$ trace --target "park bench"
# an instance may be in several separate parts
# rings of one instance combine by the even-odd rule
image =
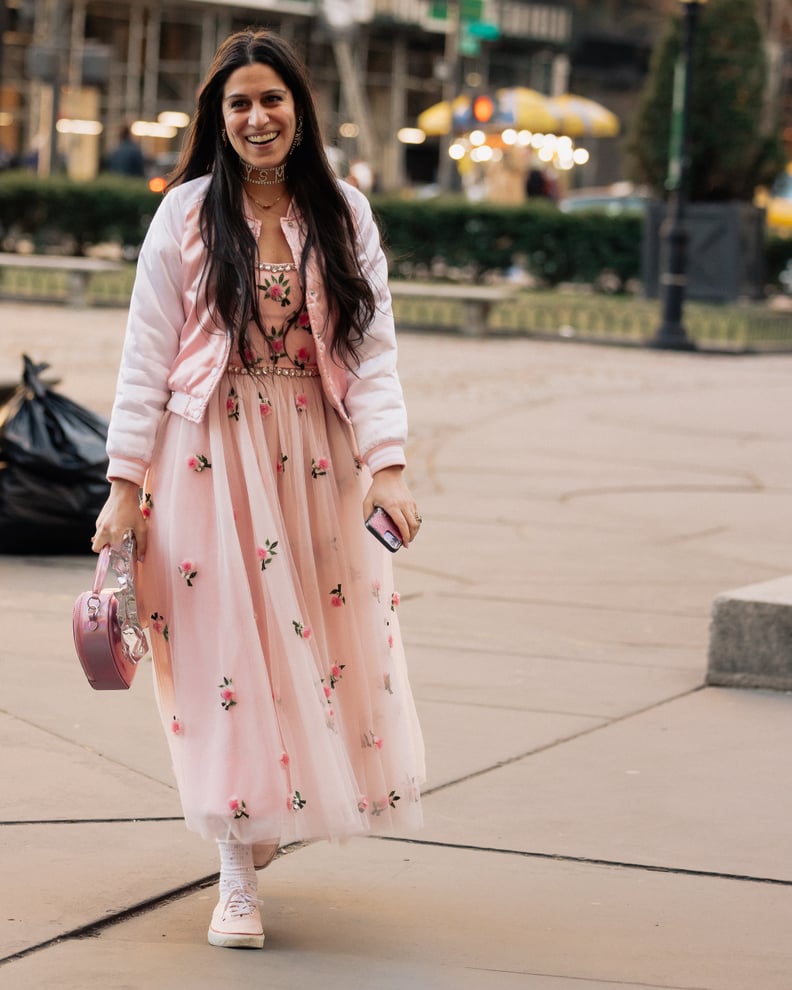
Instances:
[[[87,305],[90,280],[96,273],[121,271],[124,266],[122,262],[95,258],[65,256],[33,255],[6,253],[0,253],[0,272],[9,269],[16,269],[37,272],[66,273],[67,279],[67,304],[81,307]]]
[[[493,306],[513,300],[519,291],[516,287],[505,285],[492,286],[437,283],[421,283],[409,281],[393,281],[389,284],[392,298],[419,299],[432,301],[443,300],[462,303],[462,317],[458,328],[461,333],[470,336],[484,336],[487,331],[489,315]]]

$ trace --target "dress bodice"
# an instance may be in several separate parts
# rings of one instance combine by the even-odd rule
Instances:
[[[259,313],[265,331],[263,336],[253,324],[249,333],[250,358],[257,363],[299,368],[314,367],[316,363],[316,349],[297,269],[294,263],[280,264],[261,262],[257,266],[257,283],[259,291]]]

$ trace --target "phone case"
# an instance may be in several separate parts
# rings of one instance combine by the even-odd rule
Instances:
[[[380,507],[376,507],[374,511],[366,521],[366,528],[391,552],[396,552],[402,545],[402,540],[397,526],[387,512]]]

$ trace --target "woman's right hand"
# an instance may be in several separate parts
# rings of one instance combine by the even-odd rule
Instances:
[[[95,534],[92,540],[92,550],[98,554],[105,545],[117,545],[121,543],[127,531],[132,530],[135,535],[138,559],[142,559],[146,551],[147,527],[139,506],[139,487],[136,483],[123,479],[114,479],[111,483],[110,495],[97,517]]]

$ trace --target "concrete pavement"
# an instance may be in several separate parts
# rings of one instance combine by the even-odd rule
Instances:
[[[92,576],[93,559],[0,558],[3,806],[0,815],[0,986],[3,990],[257,986],[287,990],[320,981],[327,990],[598,990],[640,987],[694,990],[788,990],[792,985],[792,789],[792,696],[703,687],[710,606],[717,593],[790,573],[792,357],[722,357],[517,340],[404,335],[400,361],[413,423],[409,470],[425,521],[421,539],[397,558],[404,630],[430,760],[425,829],[412,841],[369,838],[338,847],[323,843],[285,851],[259,878],[268,939],[264,952],[236,952],[208,947],[204,934],[216,894],[214,849],[184,829],[146,670],[125,694],[91,692],[72,653],[70,605]],[[51,362],[64,394],[108,412],[124,320],[121,311],[2,305],[0,379],[19,376],[19,352]]]

